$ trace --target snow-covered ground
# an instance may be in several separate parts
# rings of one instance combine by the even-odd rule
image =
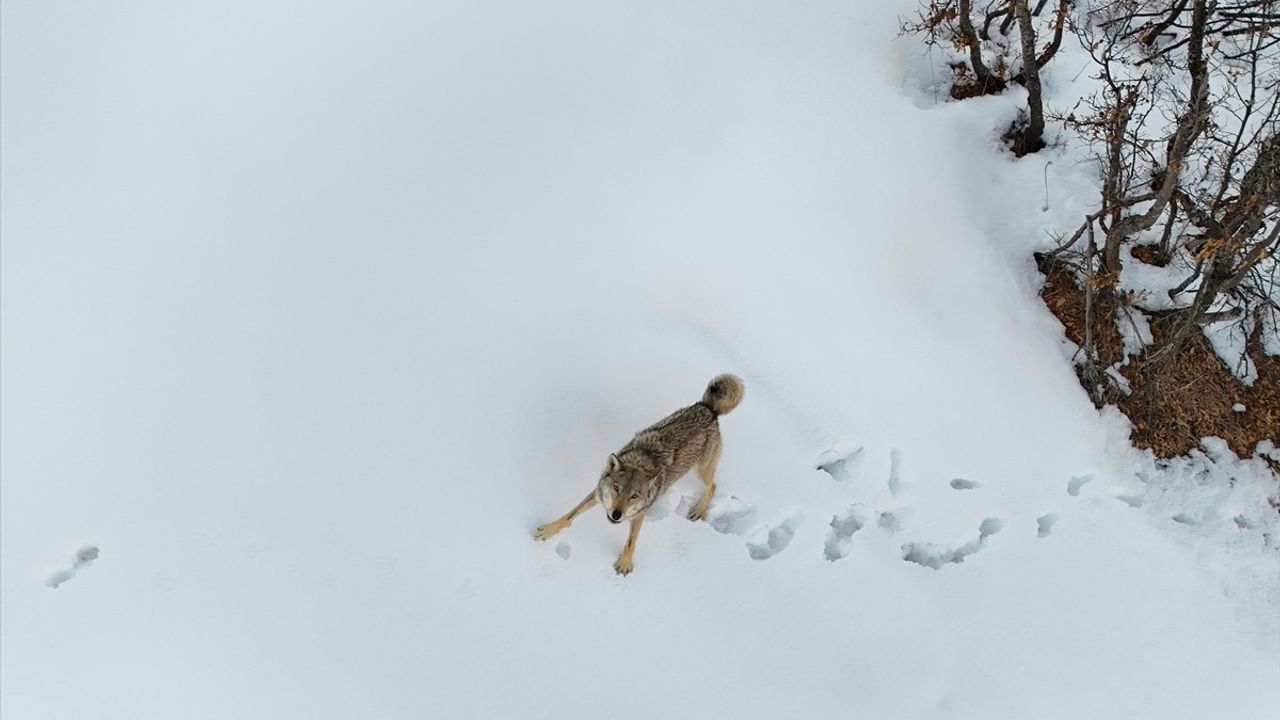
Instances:
[[[1280,711],[1280,562],[1274,481],[1260,462],[1221,451],[1162,469],[1126,445],[1124,418],[1095,412],[1075,381],[1059,323],[1038,303],[1030,250],[1094,199],[1085,167],[1065,160],[1048,169],[1054,206],[1041,214],[1043,159],[1002,156],[996,143],[1020,96],[934,104],[920,47],[892,40],[903,3],[630,2],[74,3],[6,1],[2,13],[2,441],[0,499],[0,714],[7,720],[82,718],[497,718],[501,717],[1274,718]],[[644,526],[630,577],[610,569],[626,533],[594,510],[547,544],[529,533],[579,500],[630,433],[699,397],[708,378],[726,370],[746,379],[746,402],[721,422],[726,443],[709,523],[682,519],[699,483],[683,480]]]

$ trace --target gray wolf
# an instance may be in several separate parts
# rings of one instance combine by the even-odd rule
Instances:
[[[703,519],[716,489],[715,474],[722,447],[718,418],[736,408],[743,398],[745,388],[740,378],[730,374],[722,374],[711,380],[699,402],[681,409],[641,431],[616,453],[611,454],[596,486],[584,499],[560,518],[535,528],[534,537],[538,540],[546,540],[570,526],[574,519],[598,503],[604,507],[607,519],[614,524],[629,520],[630,532],[623,550],[613,567],[617,573],[624,575],[631,573],[636,542],[646,512],[667,489],[693,468],[704,486],[704,493],[688,514],[688,518],[695,521]]]

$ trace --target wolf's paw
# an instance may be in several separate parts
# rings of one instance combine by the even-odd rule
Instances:
[[[625,557],[620,557],[614,562],[613,567],[617,574],[625,576],[631,572],[633,568],[633,562],[631,558]]]
[[[687,513],[687,518],[692,521],[699,521],[704,519],[708,508],[696,506]]]
[[[538,526],[533,533],[533,537],[539,541],[544,541],[558,534],[565,526],[554,522]]]

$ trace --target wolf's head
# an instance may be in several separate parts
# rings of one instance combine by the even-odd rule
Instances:
[[[625,519],[630,519],[645,511],[654,500],[658,489],[658,483],[654,482],[652,468],[636,466],[625,462],[615,454],[611,454],[597,486],[597,496],[611,522],[618,523]]]

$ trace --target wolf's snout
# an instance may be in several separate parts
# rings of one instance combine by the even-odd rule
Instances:
[[[608,518],[611,522],[616,523],[620,522],[622,517],[622,513],[619,509],[614,509],[609,511]]]

